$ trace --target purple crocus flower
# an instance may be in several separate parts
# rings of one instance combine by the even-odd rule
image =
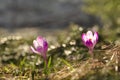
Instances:
[[[43,37],[39,36],[35,39],[37,40],[33,40],[33,46],[30,47],[33,52],[42,56],[46,62],[47,65],[47,58],[46,53],[48,49],[48,43],[47,42]]]
[[[98,40],[98,33],[96,32],[95,31],[93,35],[92,31],[88,31],[87,33],[83,33],[82,36],[82,40],[85,46],[87,46],[89,49],[89,53],[92,53],[95,46]]]

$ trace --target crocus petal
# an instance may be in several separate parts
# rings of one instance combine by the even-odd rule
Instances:
[[[95,43],[96,45],[96,40],[92,39],[91,41],[94,47]]]
[[[83,42],[86,42],[87,40],[86,34],[84,33],[83,32],[82,37]]]
[[[98,39],[98,34],[99,33],[95,32],[93,37],[92,40],[93,44],[95,45],[97,43]]]
[[[48,49],[48,45],[47,41],[45,41],[43,42],[44,48],[43,46],[44,52],[45,54]]]
[[[36,49],[36,51],[40,52],[38,53],[43,53],[43,48],[40,46],[39,45]]]
[[[92,39],[93,38],[93,34],[92,31],[88,31],[86,34],[86,35],[88,39]]]
[[[96,32],[95,31],[93,39],[94,38],[97,42],[98,38],[98,33]]]
[[[44,58],[46,58],[46,54],[47,50],[46,52],[42,47],[38,47],[36,50],[40,53],[38,54],[42,54],[40,55]]]
[[[43,50],[45,54],[48,48],[48,43],[47,42],[43,37],[39,36],[38,38],[37,36],[37,43],[38,41],[40,46],[41,45],[43,49]]]
[[[35,39],[33,42],[34,47],[37,48],[39,45],[37,41]]]
[[[33,52],[38,54],[40,52],[36,51],[32,46],[30,48]]]
[[[44,39],[42,38],[44,37],[38,36],[36,40],[38,42],[39,46],[43,47],[44,46],[43,43]]]
[[[93,44],[91,40],[87,40],[89,41],[86,41],[86,46],[89,47],[93,47]]]

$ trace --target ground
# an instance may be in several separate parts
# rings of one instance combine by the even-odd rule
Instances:
[[[26,31],[22,31],[22,29],[17,30],[13,33],[9,34],[7,33],[1,36],[0,41],[0,69],[0,80],[51,80],[120,80],[120,64],[119,66],[120,60],[119,61],[120,54],[120,34],[117,30],[119,29],[110,30],[110,29],[106,29],[107,31],[108,30],[107,32],[103,29],[98,29],[99,36],[99,40],[95,47],[93,52],[94,56],[93,57],[88,53],[88,49],[83,44],[81,40],[81,35],[82,33],[87,31],[87,29],[85,29],[77,25],[71,25],[69,29],[65,30],[58,30],[50,32],[50,30],[44,30],[32,29],[30,30],[26,29]],[[32,45],[32,41],[38,36],[36,35],[41,35],[45,37],[49,43],[49,47],[47,55],[48,58],[51,58],[51,65],[49,68],[49,74],[46,76],[44,73],[44,62],[42,57],[41,56],[34,53],[30,50],[30,45]]]

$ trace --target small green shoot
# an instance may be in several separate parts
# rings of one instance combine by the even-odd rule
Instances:
[[[65,60],[61,58],[61,61],[65,64],[70,67],[71,70],[73,70],[73,68],[70,63],[69,63]]]

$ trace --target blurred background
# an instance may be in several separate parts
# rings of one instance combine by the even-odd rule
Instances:
[[[83,9],[84,6],[88,6],[87,5],[85,1],[86,0],[0,0],[0,28],[2,29],[1,33],[4,30],[8,30],[5,32],[15,32],[17,29],[17,32],[25,30],[29,30],[29,29],[33,31],[38,30],[38,28],[44,30],[42,29],[49,30],[55,30],[57,29],[62,30],[60,29],[64,30],[72,23],[78,24],[78,25],[86,27],[91,27],[95,25],[97,25],[101,27],[103,23],[102,24],[100,16],[93,15],[86,12]]]
[[[101,1],[93,0],[0,0],[0,33],[15,32],[25,31],[32,32],[34,31],[34,33],[37,31],[41,30],[41,31],[46,30],[51,32],[51,30],[55,31],[56,30],[66,30],[69,26],[72,23],[77,24],[85,28],[93,27],[93,26],[97,25],[97,27],[103,27],[103,26],[115,28],[119,26],[120,24],[120,1],[118,0],[99,0]],[[45,32],[47,31],[43,31]],[[29,30],[31,31],[28,31]]]

